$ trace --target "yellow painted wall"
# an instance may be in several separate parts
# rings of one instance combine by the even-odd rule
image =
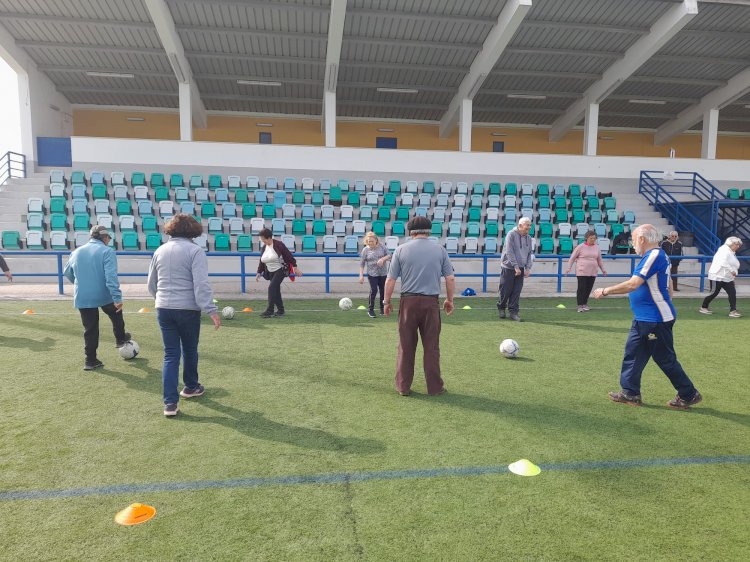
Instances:
[[[258,143],[260,131],[272,133],[273,144],[315,146],[324,146],[324,138],[319,119],[287,119],[241,116],[209,115],[207,129],[194,129],[194,140],[199,141]],[[179,140],[179,116],[175,113],[160,113],[78,109],[73,114],[74,136],[160,139]],[[337,146],[374,148],[376,136],[397,137],[399,149],[439,150],[458,150],[458,129],[449,137],[441,140],[438,133],[438,125],[340,121],[337,124]],[[571,131],[561,142],[549,143],[547,129],[489,128],[475,126],[472,136],[472,150],[478,152],[491,152],[494,141],[505,142],[505,152],[580,155],[582,151],[583,131]],[[599,130],[598,155],[662,157],[669,156],[669,148],[675,148],[677,157],[699,158],[701,150],[701,135],[680,135],[664,146],[653,146],[653,134],[647,133]],[[717,142],[717,159],[750,159],[750,136],[720,136]],[[142,122],[127,121],[127,116],[144,118]],[[503,133],[507,136],[492,136],[493,132]],[[257,124],[272,124],[272,128]],[[393,131],[378,131],[379,127]],[[602,140],[609,136],[613,140]]]

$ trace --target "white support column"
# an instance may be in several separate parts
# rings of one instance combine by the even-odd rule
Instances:
[[[463,152],[471,152],[472,146],[472,111],[473,103],[471,99],[465,98],[461,100],[459,111],[459,149]]]
[[[599,108],[599,103],[589,103],[586,108],[584,129],[583,154],[587,156],[595,156],[597,152],[598,122]]]
[[[717,138],[718,132],[719,109],[713,108],[704,113],[703,122],[702,142],[701,157],[704,159],[715,159],[716,157]]]
[[[179,104],[180,126],[180,141],[192,141],[193,137],[192,124],[192,89],[190,83],[179,83]]]
[[[327,91],[324,94],[324,107],[323,111],[324,115],[325,143],[326,147],[336,147],[336,93]]]

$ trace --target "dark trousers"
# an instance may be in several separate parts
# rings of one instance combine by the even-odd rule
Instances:
[[[379,305],[381,314],[384,310],[384,306],[383,303],[385,286],[386,276],[368,276],[368,280],[370,285],[369,304],[369,311],[374,313],[375,300],[379,290],[380,296]]]
[[[673,288],[673,290],[677,290],[677,287],[678,281],[676,276],[678,272],[679,262],[672,262],[670,268],[670,272]]]
[[[520,308],[520,297],[524,282],[524,269],[521,267],[521,275],[515,276],[515,270],[501,267],[501,276],[499,288],[499,295],[497,304],[498,308],[503,310],[507,308],[513,313],[518,313]]]
[[[704,308],[708,308],[710,303],[716,298],[721,290],[724,289],[727,294],[729,299],[730,311],[736,310],[736,289],[734,281],[729,282],[717,281],[713,281],[713,292],[704,299],[702,306]]]
[[[81,308],[79,311],[84,329],[84,337],[86,361],[92,363],[97,360],[97,351],[99,343],[99,308]],[[109,303],[101,307],[102,311],[108,316],[112,324],[114,336],[117,343],[126,339],[124,318],[122,313],[117,311],[113,303]]]
[[[268,301],[267,312],[274,312],[274,305],[278,311],[282,313],[284,312],[284,306],[281,294],[281,284],[285,277],[283,268],[271,273],[270,274],[270,280],[268,290]]]
[[[597,276],[577,276],[577,280],[578,284],[577,289],[577,303],[579,306],[586,305],[594,285]]]
[[[641,377],[643,370],[651,357],[668,378],[683,400],[691,400],[697,392],[693,384],[677,359],[674,349],[673,334],[674,321],[656,323],[633,320],[626,343],[621,372],[620,381],[621,388],[629,395],[640,395]]]
[[[415,357],[418,340],[418,335],[421,340],[424,353],[423,360],[423,366],[428,394],[437,394],[444,388],[440,370],[440,353],[439,342],[441,327],[440,306],[438,298],[433,296],[407,296],[400,299],[398,316],[399,326],[399,345],[398,349],[395,384],[398,392],[409,392],[414,376]]]
[[[165,404],[176,404],[179,400],[178,386],[180,361],[182,356],[183,376],[183,381],[186,388],[193,389],[199,385],[198,364],[198,348],[200,329],[201,312],[193,310],[171,309],[157,308],[157,319],[161,330],[164,348],[164,359],[162,375],[163,383],[163,398]]]

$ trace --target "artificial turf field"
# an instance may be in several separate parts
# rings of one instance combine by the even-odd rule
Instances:
[[[727,319],[726,300],[716,299],[713,316],[699,315],[697,299],[677,300],[676,350],[705,400],[691,411],[674,411],[664,405],[676,392],[652,363],[643,375],[643,408],[611,403],[606,392],[617,389],[621,355],[631,316],[626,299],[593,300],[591,313],[577,314],[574,299],[522,299],[522,324],[498,320],[493,299],[458,299],[455,315],[443,318],[442,367],[448,394],[427,397],[419,359],[412,397],[399,397],[393,386],[397,332],[396,317],[369,319],[364,310],[339,311],[336,300],[287,301],[287,317],[262,320],[256,313],[239,314],[215,333],[205,317],[200,346],[200,370],[206,396],[182,401],[176,419],[164,419],[161,404],[161,341],[154,314],[134,313],[147,302],[126,302],[126,326],[142,348],[134,361],[123,361],[115,351],[108,320],[102,314],[101,370],[84,373],[80,318],[68,302],[0,301],[1,388],[0,407],[0,560],[23,560],[739,560],[750,560],[750,409],[748,401],[750,318]],[[130,528],[114,524],[114,514],[135,501],[153,505],[158,511],[153,520]],[[526,478],[509,473],[505,466],[523,457],[543,467],[540,476]],[[522,346],[520,359],[507,360],[498,353],[498,343],[510,336]],[[248,302],[220,302],[241,310]],[[249,305],[260,312],[265,303],[254,301]],[[750,311],[747,298],[737,308]]]

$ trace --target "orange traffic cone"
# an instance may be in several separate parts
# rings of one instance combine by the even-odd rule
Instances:
[[[35,312],[31,309],[26,309],[28,310],[24,310],[22,314],[25,315],[33,315],[34,313]]]
[[[156,509],[154,507],[138,503],[134,503],[125,509],[117,513],[114,520],[119,524],[129,526],[139,524],[147,521],[154,517],[156,513]]]
[[[137,312],[142,313],[147,313],[151,311],[147,308],[142,308]]]
[[[248,313],[254,311],[251,309],[253,308],[247,307],[243,309],[242,312],[246,312]]]

